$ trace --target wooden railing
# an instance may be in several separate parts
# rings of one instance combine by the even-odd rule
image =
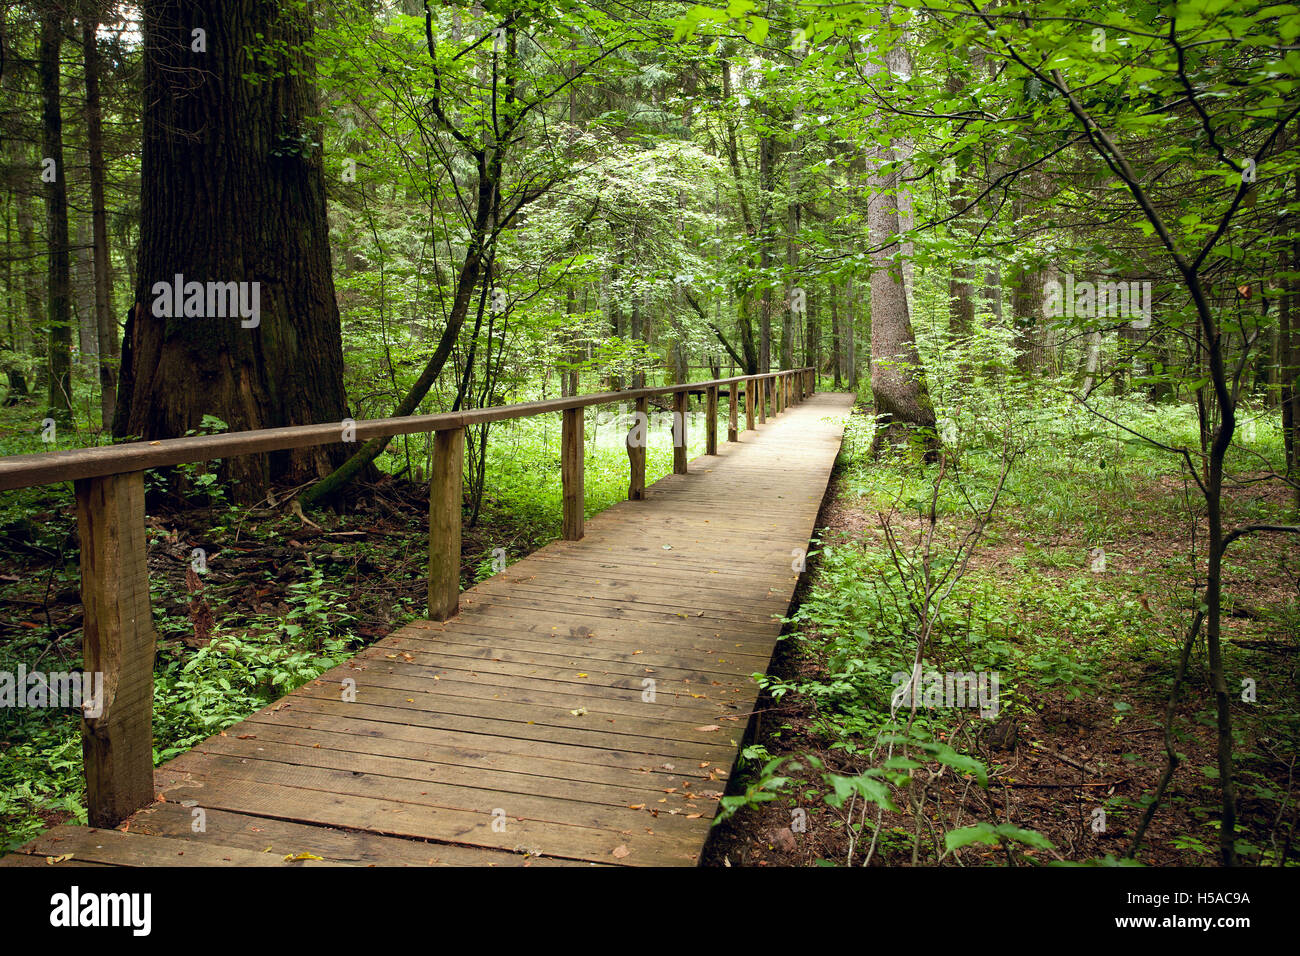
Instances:
[[[717,415],[720,389],[727,388],[729,404],[728,442],[738,441],[738,399],[743,391],[746,429],[782,411],[815,391],[814,369],[802,369],[653,388],[612,391],[560,399],[437,414],[277,428],[5,457],[0,458],[0,491],[73,480],[80,547],[84,670],[102,675],[102,700],[96,700],[98,717],[82,716],[88,819],[92,826],[111,827],[154,800],[152,746],[153,673],[156,643],[147,576],[143,477],[147,469],[349,441],[433,432],[434,444],[430,485],[428,617],[444,621],[459,610],[464,427],[558,412],[562,415],[563,539],[582,539],[584,518],[583,410],[590,406],[634,401],[637,414],[646,415],[651,397],[674,397],[674,473],[687,473],[686,403],[689,393],[706,394],[706,454],[717,454]],[[645,446],[627,442],[630,465],[629,499],[645,498]]]

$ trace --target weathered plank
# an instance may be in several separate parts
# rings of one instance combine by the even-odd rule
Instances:
[[[563,510],[562,523],[562,536],[565,540],[576,541],[583,537],[584,529],[584,421],[582,409],[567,409],[562,414],[561,462]]]
[[[152,732],[153,672],[156,640],[150,608],[145,539],[143,473],[135,473],[80,480],[75,483],[76,506],[81,552],[81,591],[85,611],[83,637],[84,668],[98,688],[94,698],[83,701],[83,757],[86,771],[88,820],[93,826],[112,827],[153,800]]]
[[[463,483],[464,429],[435,432],[430,483],[428,590],[428,613],[432,620],[444,620],[456,614],[459,606]]]

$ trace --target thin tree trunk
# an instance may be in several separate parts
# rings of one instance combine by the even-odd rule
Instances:
[[[71,356],[72,330],[66,170],[64,166],[60,88],[60,58],[65,11],[60,3],[51,3],[41,23],[39,73],[43,107],[44,160],[52,162],[52,173],[45,185],[47,215],[48,281],[47,317],[49,345],[48,415],[61,424],[71,424]]]
[[[110,429],[116,403],[116,381],[119,353],[118,328],[113,314],[111,264],[107,227],[102,120],[99,87],[100,67],[96,34],[99,18],[92,13],[94,3],[87,3],[82,18],[82,38],[86,95],[85,110],[91,195],[95,322],[98,345],[98,368],[101,391],[101,419],[104,429]]]

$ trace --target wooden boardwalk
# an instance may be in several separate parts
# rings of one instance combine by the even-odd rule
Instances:
[[[587,521],[584,540],[554,542],[461,595],[461,613],[443,623],[413,622],[279,701],[156,770],[157,800],[117,830],[57,826],[0,863],[37,866],[71,853],[64,865],[281,865],[303,853],[315,858],[288,865],[696,865],[758,696],[752,673],[766,671],[798,578],[794,565],[809,540],[840,444],[850,395],[818,393],[690,464],[688,475],[669,475],[650,486],[645,501],[624,501]]]

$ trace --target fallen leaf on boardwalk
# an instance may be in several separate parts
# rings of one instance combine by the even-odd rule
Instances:
[[[244,734],[242,735],[238,735],[237,739],[256,739],[256,735],[252,734]]]
[[[637,804],[635,805],[628,805],[629,809],[637,810],[645,808],[645,804]]]
[[[584,672],[578,672],[577,677],[581,678],[585,678],[589,675],[588,674]]]
[[[583,716],[587,714],[587,709],[584,707],[580,707],[569,711],[570,714],[574,716]]]
[[[703,768],[709,766],[709,763],[710,762],[706,761],[699,764],[699,767]]]
[[[69,860],[73,858],[73,854],[70,853],[55,857],[49,856],[45,857],[45,861],[47,865],[54,865]]]
[[[414,657],[410,653],[404,652],[401,655],[402,658],[409,662],[413,661]]]
[[[719,725],[706,725],[694,728],[696,731],[703,732],[713,732],[721,729]]]
[[[703,816],[701,813],[697,813],[693,814],[688,814],[685,819],[697,819]]]
[[[295,862],[309,860],[323,860],[323,858],[305,851],[297,854],[291,854],[287,855],[283,858],[284,862]]]
[[[622,859],[628,856],[630,852],[625,845],[621,845],[612,850],[612,855],[616,858]]]

